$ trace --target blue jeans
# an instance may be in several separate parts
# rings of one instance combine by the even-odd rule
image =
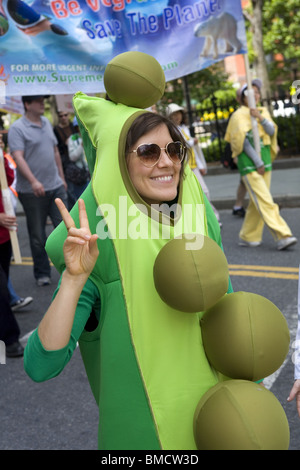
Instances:
[[[61,216],[54,201],[57,198],[61,198],[67,208],[67,194],[63,186],[61,186],[51,191],[46,191],[45,196],[41,197],[37,197],[32,193],[19,193],[19,199],[23,207],[26,216],[28,233],[33,261],[34,267],[33,269],[35,278],[38,279],[45,276],[50,277],[51,275],[51,269],[48,256],[45,250],[45,245],[47,237],[46,232],[46,225],[47,217],[49,216],[55,228],[61,221]]]
[[[8,278],[8,282],[7,285],[10,297],[10,305],[14,305],[16,303],[20,300],[20,296],[16,293],[12,284],[10,278]]]
[[[90,181],[88,181],[82,185],[77,185],[70,181],[71,180],[66,179],[67,184],[68,202],[68,209],[71,210],[74,205],[88,185]]]

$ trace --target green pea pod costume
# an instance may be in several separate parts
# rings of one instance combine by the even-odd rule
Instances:
[[[169,240],[185,232],[192,233],[190,211],[186,218],[184,208],[179,218],[173,220],[156,212],[154,217],[150,209],[136,192],[129,179],[124,154],[126,135],[131,124],[139,114],[146,111],[77,93],[73,101],[92,175],[92,181],[82,196],[85,202],[92,233],[97,232],[99,236],[99,257],[90,279],[97,285],[101,298],[101,311],[98,326],[93,332],[84,331],[79,342],[82,355],[92,390],[99,408],[99,448],[104,449],[196,449],[193,433],[193,417],[198,401],[207,390],[218,382],[217,374],[209,365],[203,348],[198,314],[189,314],[175,310],[162,301],[155,288],[153,278],[153,266],[158,253]],[[206,235],[207,227],[202,190],[190,169],[186,166],[184,179],[179,192],[179,204],[203,208],[200,231]],[[47,243],[47,252],[60,273],[64,268],[62,246],[67,233],[62,223],[50,236]],[[78,209],[77,204],[70,213],[78,224]],[[165,238],[161,235],[165,229],[168,233]],[[140,237],[134,236],[140,228]]]

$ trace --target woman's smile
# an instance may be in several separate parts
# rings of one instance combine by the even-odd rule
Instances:
[[[173,177],[172,175],[168,175],[166,176],[161,176],[151,177],[152,180],[164,183],[168,183],[173,181]]]

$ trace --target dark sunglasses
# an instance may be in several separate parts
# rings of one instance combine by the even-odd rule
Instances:
[[[149,168],[155,166],[159,162],[161,155],[161,150],[165,150],[169,158],[174,164],[178,165],[184,160],[185,154],[186,149],[181,142],[177,141],[178,142],[169,142],[165,148],[160,148],[159,145],[153,143],[149,144],[143,144],[139,145],[136,149],[131,151],[132,152],[136,153],[140,160],[143,165]]]
[[[69,115],[67,114],[60,114],[59,117],[66,117]]]

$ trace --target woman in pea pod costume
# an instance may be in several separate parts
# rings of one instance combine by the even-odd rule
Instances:
[[[143,53],[129,52],[116,57],[107,66],[104,79],[109,101],[76,93],[73,101],[83,140],[92,180],[71,213],[57,200],[64,222],[49,236],[47,250],[54,264],[62,274],[61,281],[53,301],[40,324],[28,341],[24,358],[26,371],[36,381],[46,380],[57,375],[69,360],[78,340],[92,391],[99,408],[99,448],[106,450],[160,450],[191,450],[214,447],[241,448],[264,448],[263,439],[253,440],[245,430],[246,438],[223,444],[223,436],[217,441],[212,437],[208,446],[202,439],[214,419],[201,416],[206,407],[205,398],[221,394],[242,396],[243,392],[234,392],[231,382],[245,390],[249,404],[248,389],[255,385],[263,395],[271,393],[250,381],[261,379],[266,370],[277,368],[283,358],[267,360],[268,366],[259,369],[248,365],[243,377],[244,367],[236,353],[235,342],[236,333],[228,335],[235,317],[219,330],[218,303],[234,296],[228,274],[228,265],[222,249],[219,225],[201,187],[179,151],[182,141],[179,133],[167,119],[148,113],[145,109],[160,99],[164,91],[164,75],[155,59]],[[232,350],[240,369],[221,364],[218,356],[227,356],[222,350],[214,357],[219,334],[234,343]],[[274,448],[286,446],[286,423],[281,411],[274,412],[274,404],[271,413],[279,416],[283,437]],[[241,435],[241,428],[250,429],[243,418],[235,429]],[[286,338],[278,340],[279,332],[275,341],[283,344],[281,356],[286,354]],[[230,421],[219,416],[217,420],[230,428]],[[245,320],[245,331],[249,337],[249,323]],[[228,310],[226,303],[221,306],[222,313]],[[280,330],[286,331],[280,316]],[[217,321],[212,327],[207,318]],[[253,351],[246,350],[247,360]],[[221,433],[229,435],[225,427]],[[249,301],[246,295],[247,313]],[[229,310],[234,311],[230,301]]]

